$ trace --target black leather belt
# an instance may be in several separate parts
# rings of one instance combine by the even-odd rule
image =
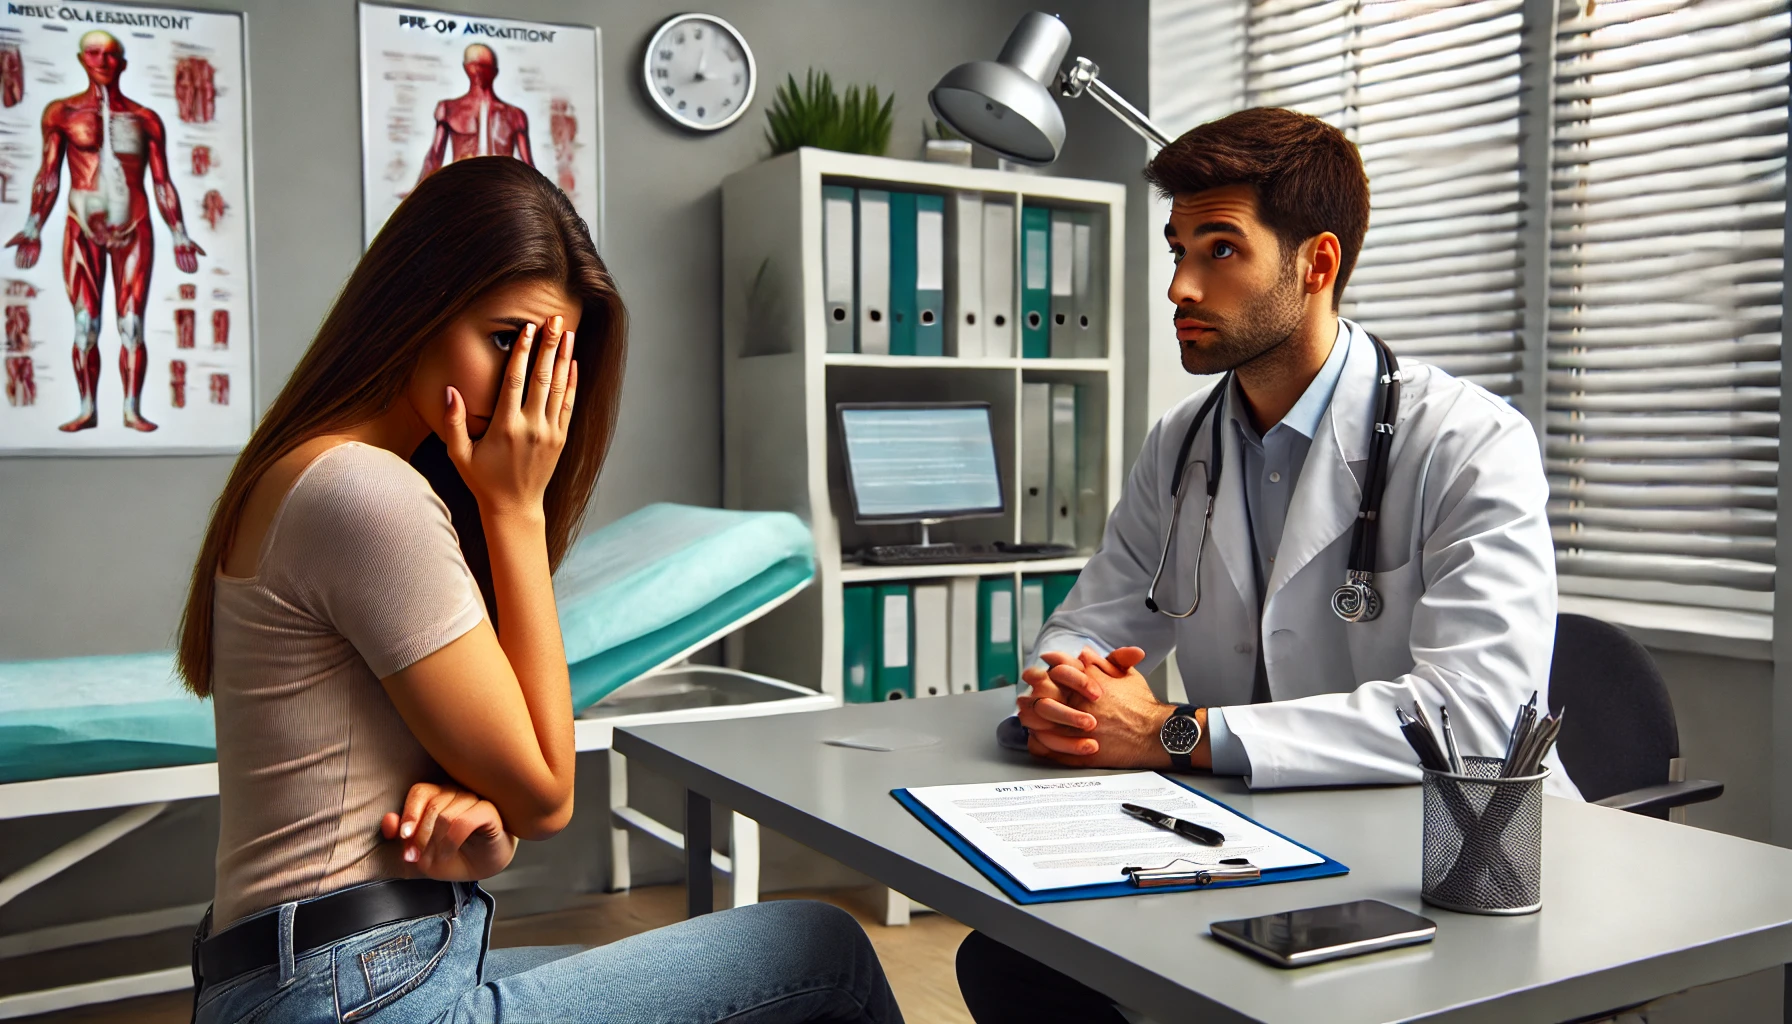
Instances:
[[[293,922],[293,948],[295,956],[373,928],[404,920],[454,912],[457,905],[454,884],[431,879],[391,879],[348,888],[297,905]],[[277,911],[243,921],[196,943],[195,956],[196,980],[207,986],[220,984],[241,974],[276,964],[279,960]]]

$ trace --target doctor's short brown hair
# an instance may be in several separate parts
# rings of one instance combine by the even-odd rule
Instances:
[[[1145,168],[1144,177],[1165,198],[1232,185],[1250,185],[1256,193],[1259,217],[1276,234],[1285,256],[1319,233],[1330,231],[1340,239],[1341,259],[1333,290],[1333,305],[1336,309],[1360,251],[1369,220],[1369,184],[1358,150],[1338,129],[1315,117],[1280,108],[1252,108],[1195,127],[1158,152]]]

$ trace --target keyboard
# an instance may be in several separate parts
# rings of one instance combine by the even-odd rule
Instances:
[[[1074,555],[1077,551],[1072,546],[1048,544],[1010,544],[998,542],[992,545],[951,543],[868,546],[860,550],[859,559],[863,564],[897,566],[962,563],[986,563],[1060,558]]]

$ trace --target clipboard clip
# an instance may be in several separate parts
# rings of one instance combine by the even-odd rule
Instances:
[[[1143,888],[1191,884],[1199,886],[1216,882],[1258,879],[1262,871],[1245,858],[1226,858],[1213,865],[1201,865],[1183,858],[1176,858],[1164,866],[1153,868],[1131,866],[1121,869],[1135,887]]]

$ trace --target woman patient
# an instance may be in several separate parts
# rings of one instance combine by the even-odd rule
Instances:
[[[476,883],[508,865],[519,841],[550,838],[572,817],[575,758],[570,690],[549,574],[572,542],[613,434],[627,340],[625,308],[585,226],[560,190],[520,160],[479,157],[433,173],[401,204],[357,266],[307,352],[232,469],[201,548],[184,617],[179,664],[190,688],[215,700],[222,819],[214,906],[195,939],[196,1019],[200,1023],[346,1021],[901,1021],[900,1014],[867,937],[847,914],[817,902],[780,901],[702,917],[598,948],[489,949],[493,901]],[[489,609],[443,501],[407,459],[434,434],[477,504],[477,520],[461,523],[481,576],[489,563]]]

